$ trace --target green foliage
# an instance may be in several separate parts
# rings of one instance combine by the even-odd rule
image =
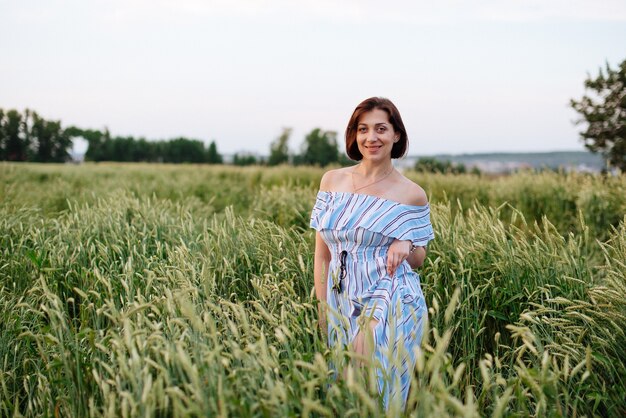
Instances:
[[[207,152],[206,162],[210,164],[219,164],[223,163],[223,159],[221,155],[218,153],[217,148],[215,141],[212,141],[209,146]]]
[[[61,162],[67,161],[70,157],[68,150],[73,144],[68,130],[62,128],[60,121],[53,121],[45,120],[36,113],[27,109],[22,116],[16,109],[5,112],[0,108],[0,160],[9,161]]]
[[[571,105],[582,117],[577,123],[588,123],[586,131],[580,133],[586,147],[593,152],[600,152],[608,164],[613,167],[619,168],[622,172],[626,172],[626,59],[616,69],[612,69],[607,62],[604,73],[601,68],[598,75],[595,79],[590,76],[585,80],[585,88],[592,92],[593,96],[583,96],[579,101],[571,100]]]
[[[291,128],[283,128],[281,135],[274,141],[270,144],[270,154],[268,160],[268,165],[272,166],[289,163],[289,147],[288,143],[292,130]]]
[[[10,111],[0,113],[0,141],[0,152],[2,156],[2,160],[15,161],[26,161],[28,158],[28,149],[30,145],[29,139],[24,128],[23,116],[17,110],[8,110]]]
[[[62,129],[60,121],[48,121],[40,117],[36,112],[28,113],[31,119],[30,134],[30,138],[32,142],[36,144],[33,160],[39,162],[63,162],[69,159],[68,149],[72,144],[72,140],[66,131]]]
[[[85,130],[75,127],[71,127],[67,131],[71,137],[83,137],[88,143],[88,148],[85,155],[85,160],[97,162],[107,161],[128,162],[154,162],[177,163],[199,163],[220,164],[224,161],[217,149],[215,141],[210,142],[208,149],[202,141],[180,137],[165,141],[149,141],[143,138],[125,137],[112,137],[107,129],[103,131],[93,130]]]
[[[344,153],[340,153],[338,161],[338,164],[343,167],[356,165],[357,162],[353,160],[352,160]]]
[[[257,158],[253,155],[249,154],[241,154],[236,153],[233,157],[233,165],[238,166],[247,166],[254,165],[258,164]]]
[[[313,232],[306,226],[322,170],[309,167],[291,168],[109,164],[70,165],[0,164],[0,416],[383,416],[376,389],[368,384],[368,373],[376,369],[347,370],[343,379],[333,379],[332,371],[349,352],[329,350],[316,326],[317,310],[313,295]],[[408,173],[429,192],[436,239],[429,245],[427,263],[419,270],[430,319],[411,385],[406,416],[623,416],[626,412],[623,394],[626,390],[626,264],[626,178],[618,177],[524,173],[493,179],[476,176]],[[601,241],[594,230],[605,227]],[[389,416],[402,416],[402,411],[390,410]]]
[[[302,153],[298,156],[294,157],[294,163],[297,164],[315,165],[323,167],[333,163],[338,162],[339,158],[338,148],[336,138],[336,132],[332,131],[324,131],[319,128],[315,128],[306,136],[302,148]]]
[[[417,160],[414,166],[414,170],[418,172],[436,173],[462,174],[467,172],[465,165],[460,163],[454,164],[448,160],[443,161],[430,157],[422,157]],[[481,173],[477,168],[472,171],[475,174]]]
[[[182,162],[199,163],[208,162],[213,163],[217,163],[221,158],[217,152],[214,141],[212,143],[213,149],[206,150],[203,142],[199,140],[194,140],[180,137],[166,141],[158,142],[156,146],[160,149],[159,156],[163,162],[174,163],[184,163]],[[209,156],[212,160],[208,161]]]
[[[4,111],[1,107],[0,110],[0,160],[3,161],[7,160],[6,151],[6,145],[8,138],[8,137],[4,124],[5,115]]]

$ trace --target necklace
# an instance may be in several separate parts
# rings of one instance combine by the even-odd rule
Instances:
[[[392,165],[391,169],[380,178],[357,188],[354,181],[354,169],[350,171],[351,173],[352,184],[353,188],[353,192],[357,192],[357,191],[368,187],[380,182],[389,176],[394,169]]]

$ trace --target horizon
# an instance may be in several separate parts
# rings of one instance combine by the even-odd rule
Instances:
[[[568,150],[536,151],[507,151],[503,152],[497,151],[490,152],[458,153],[451,152],[417,155],[408,153],[404,156],[394,160],[399,160],[415,158],[428,157],[448,156],[455,157],[488,155],[521,155],[525,154],[534,155],[561,154],[577,153],[578,154],[588,154],[602,158],[601,153],[594,153],[587,149],[575,150],[572,149]],[[220,152],[218,148],[218,152],[223,156],[233,156],[236,154],[241,154],[248,153],[263,158],[267,158],[270,153],[258,153],[246,150],[242,150],[237,152],[227,153]],[[70,150],[71,154],[75,156],[84,156],[84,152],[77,152],[74,150]],[[340,146],[339,153],[344,152]]]

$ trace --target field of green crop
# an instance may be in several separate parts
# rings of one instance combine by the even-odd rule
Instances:
[[[335,381],[330,365],[352,354],[330,351],[316,326],[317,316],[313,292],[313,234],[307,225],[322,170],[312,168],[258,168],[124,164],[43,165],[1,163],[0,174],[0,416],[310,416],[371,417],[385,415],[368,375],[372,369],[354,370]],[[406,412],[410,416],[626,416],[626,178],[554,173],[526,173],[494,178],[406,173],[425,188],[430,197],[436,239],[430,244],[428,258],[420,273],[431,319],[417,363]]]

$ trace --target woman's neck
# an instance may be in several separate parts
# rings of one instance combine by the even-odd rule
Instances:
[[[388,174],[393,169],[393,165],[390,159],[386,161],[377,162],[367,161],[362,161],[353,169],[355,173],[357,173],[366,178],[378,177],[382,175]]]

